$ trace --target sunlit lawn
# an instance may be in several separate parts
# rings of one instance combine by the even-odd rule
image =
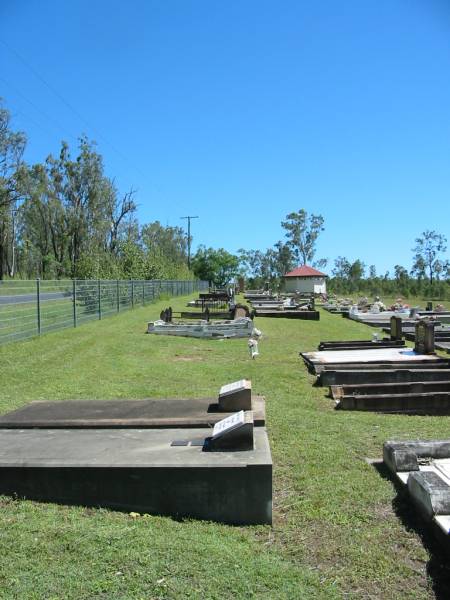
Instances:
[[[105,510],[37,503],[3,497],[0,515],[0,598],[43,599],[258,598],[433,598],[433,586],[445,591],[447,570],[434,546],[431,556],[419,535],[413,511],[409,510],[389,479],[365,461],[365,457],[380,457],[383,441],[389,438],[449,437],[449,417],[414,417],[335,412],[326,389],[311,386],[315,379],[307,373],[298,356],[299,351],[315,349],[320,339],[370,339],[374,330],[321,310],[321,322],[257,318],[257,325],[264,333],[258,360],[250,361],[246,340],[199,340],[145,335],[146,321],[157,316],[166,301],[101,321],[27,341],[0,347],[1,382],[0,411],[5,412],[37,399],[178,397],[216,395],[221,384],[245,377],[252,379],[254,391],[267,398],[267,423],[274,461],[274,527],[235,527],[195,521],[182,522],[154,516],[133,517],[128,514]],[[179,310],[187,298],[178,298],[170,303]]]

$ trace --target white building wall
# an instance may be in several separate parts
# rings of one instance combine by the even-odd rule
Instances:
[[[326,282],[325,278],[317,277],[287,277],[284,279],[285,285],[285,291],[289,293],[290,292],[310,293],[321,294],[326,294]]]

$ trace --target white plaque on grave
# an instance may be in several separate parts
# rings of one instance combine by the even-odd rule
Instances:
[[[243,379],[238,381],[222,386],[219,393],[220,396],[228,395],[246,389],[251,388],[251,381],[249,380]]]
[[[252,410],[252,399],[251,380],[243,379],[238,381],[222,386],[219,393],[219,404],[220,410],[227,412],[232,412],[242,410]]]
[[[213,433],[212,438],[215,439],[218,437],[230,432],[245,424],[245,415],[243,410],[240,411],[229,416],[216,423],[213,429]]]

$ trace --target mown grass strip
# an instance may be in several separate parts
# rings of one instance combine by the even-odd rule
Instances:
[[[326,389],[311,386],[314,380],[300,361],[298,352],[315,349],[321,339],[370,339],[374,329],[322,311],[320,322],[257,318],[257,325],[264,333],[258,360],[250,361],[246,340],[201,340],[145,335],[146,321],[157,316],[167,300],[100,322],[0,348],[2,384],[0,406],[2,413],[36,399],[180,397],[216,395],[221,384],[245,377],[252,378],[254,392],[266,395],[268,427],[274,462],[274,526],[240,528],[193,521],[178,522],[172,519],[150,516],[135,518],[117,512],[42,504],[4,498],[0,514],[0,582],[2,598],[270,598],[433,598],[433,586],[445,591],[449,575],[443,557],[420,538],[413,514],[388,478],[364,461],[365,457],[380,457],[383,441],[389,438],[448,437],[450,418],[335,412]],[[170,301],[177,311],[184,305],[186,297]]]

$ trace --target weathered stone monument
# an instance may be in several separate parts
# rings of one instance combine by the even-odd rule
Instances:
[[[402,340],[402,321],[401,317],[392,316],[390,320],[390,338],[391,340],[395,340],[397,341]]]
[[[434,324],[432,321],[420,320],[415,324],[415,352],[418,354],[435,354]]]

